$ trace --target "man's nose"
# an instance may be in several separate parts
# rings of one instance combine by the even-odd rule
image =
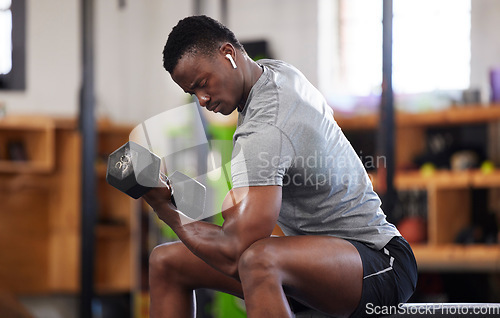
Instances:
[[[205,94],[200,94],[198,97],[198,98],[200,105],[201,106],[206,107],[208,103],[210,100],[210,96],[209,96]]]

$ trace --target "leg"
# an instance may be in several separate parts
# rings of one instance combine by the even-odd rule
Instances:
[[[150,261],[149,277],[151,300],[151,317],[194,317],[195,312],[194,295],[194,290],[198,288],[209,288],[221,291],[242,297],[241,284],[236,280],[219,272],[204,262],[199,258],[193,254],[180,242],[159,245],[151,252]]]
[[[356,309],[361,297],[363,274],[363,269],[361,259],[355,247],[347,241],[338,238],[322,236],[294,236],[290,237],[269,238],[258,241],[246,250],[240,259],[239,270],[247,311],[249,317],[290,317],[291,313],[285,295],[290,296],[308,306],[317,310],[331,315],[347,317]]]

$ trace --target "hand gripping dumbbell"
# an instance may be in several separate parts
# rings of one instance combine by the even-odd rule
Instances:
[[[129,141],[109,155],[108,160],[106,180],[110,185],[123,192],[135,199],[139,198],[145,194],[151,189],[159,186],[159,181],[160,173],[168,182],[168,178],[160,170],[161,158],[147,149],[132,141]],[[171,200],[174,205],[176,205],[172,194]]]

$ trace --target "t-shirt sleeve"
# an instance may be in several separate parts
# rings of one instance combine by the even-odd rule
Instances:
[[[276,185],[283,186],[283,179],[294,158],[294,153],[292,145],[287,137],[276,127],[269,125],[263,129],[249,133],[235,135],[234,145],[231,163],[231,171],[233,187],[255,186]]]

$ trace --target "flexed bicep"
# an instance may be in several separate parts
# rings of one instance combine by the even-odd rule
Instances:
[[[239,255],[257,240],[269,237],[275,227],[281,207],[282,194],[282,190],[281,186],[254,186],[250,187],[245,187],[235,188],[229,191],[222,205],[222,213],[224,220],[222,228],[224,234],[234,239],[236,251],[233,252]]]

